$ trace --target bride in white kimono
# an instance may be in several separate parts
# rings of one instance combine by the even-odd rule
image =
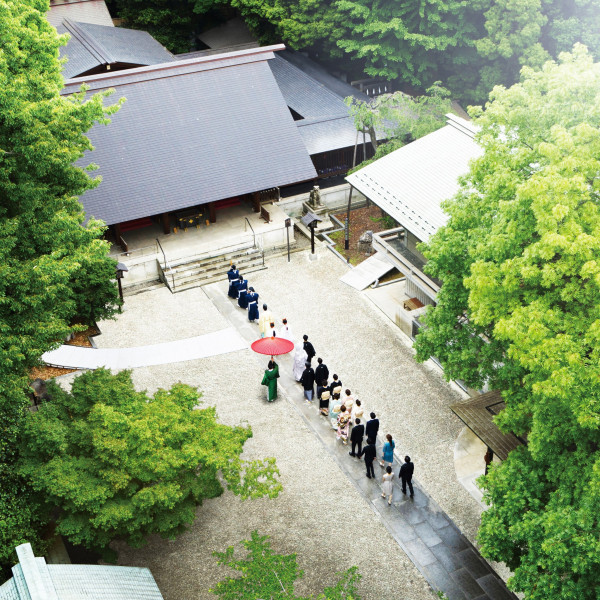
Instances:
[[[306,352],[303,348],[303,342],[299,342],[295,344],[295,351],[293,365],[293,374],[297,382],[301,380],[302,374],[306,368],[305,364],[308,360],[308,356]]]

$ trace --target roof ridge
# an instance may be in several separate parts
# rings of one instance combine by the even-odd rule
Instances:
[[[255,48],[219,55],[212,55],[183,60],[178,60],[130,69],[87,76],[82,76],[66,80],[60,95],[67,95],[79,90],[80,85],[85,83],[91,91],[101,89],[156,79],[188,74],[194,72],[237,66],[253,62],[265,61],[273,58],[273,52],[286,48],[283,44]]]
[[[68,31],[102,64],[109,65],[116,62],[114,58],[109,51],[90,34],[84,31],[78,23],[67,18],[64,18],[63,24]]]
[[[467,135],[472,138],[473,138],[478,131],[478,127],[466,120],[452,113],[445,114],[447,121],[447,126],[450,126]]]

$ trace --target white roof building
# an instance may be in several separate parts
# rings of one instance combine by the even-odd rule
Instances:
[[[43,557],[35,557],[30,544],[26,543],[17,547],[16,551],[19,563],[12,568],[13,577],[0,586],[0,600],[164,600],[148,568],[94,565],[64,564],[47,564]]]
[[[441,202],[454,196],[459,188],[458,178],[468,173],[470,161],[482,155],[483,151],[474,140],[476,129],[472,123],[448,113],[446,126],[399,149],[346,177],[347,181],[356,189],[375,203],[421,241],[426,241],[449,219],[441,207]]]

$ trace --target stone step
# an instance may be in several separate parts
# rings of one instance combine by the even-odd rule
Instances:
[[[210,264],[212,262],[220,262],[224,260],[233,260],[239,256],[243,256],[251,252],[259,252],[251,243],[243,243],[227,249],[218,253],[210,252],[183,259],[172,263],[171,268],[185,268],[186,265],[200,263]]]
[[[152,281],[127,287],[123,287],[123,296],[126,297],[132,296],[143,293],[148,292],[154,291],[161,288],[165,287],[163,283],[158,280]]]
[[[225,260],[218,263],[212,263],[208,266],[201,263],[197,263],[186,265],[183,269],[178,267],[168,271],[169,274],[173,272],[175,280],[205,273],[219,273],[223,276],[225,276],[230,266],[229,260]],[[235,263],[242,274],[248,268],[254,266],[259,261],[262,265],[263,259],[262,254],[256,253],[245,257]]]
[[[177,272],[173,273],[176,287],[187,283],[192,280],[197,281],[203,281],[209,278],[216,278],[216,280],[227,280],[225,267],[213,268],[207,270],[203,269],[197,270],[189,270],[182,272]],[[252,260],[244,263],[242,273],[246,273],[256,269],[258,267],[263,267],[263,261],[261,255]],[[167,274],[171,280],[170,273]]]
[[[228,285],[227,279],[223,277],[223,273],[216,274],[217,273],[205,279],[199,280],[195,279],[181,285],[176,285],[174,293],[182,292],[186,290],[207,285],[212,283],[223,282],[224,287]],[[245,273],[255,272],[266,269],[268,267],[262,265],[262,259],[260,265],[255,266],[245,270]]]
[[[228,270],[231,263],[235,264],[242,272],[247,264],[257,259],[262,260],[262,255],[257,249],[253,249],[232,257],[226,255],[212,258],[208,261],[203,259],[191,261],[177,265],[171,265],[172,269],[175,273],[186,273],[192,271],[198,272],[203,271],[211,271],[218,270],[224,272]]]

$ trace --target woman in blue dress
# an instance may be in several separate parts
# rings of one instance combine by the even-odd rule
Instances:
[[[246,295],[247,304],[248,310],[248,320],[252,322],[259,319],[259,315],[258,302],[259,294],[255,292],[253,287],[250,287]]]
[[[393,454],[395,446],[395,442],[392,438],[391,434],[386,434],[386,441],[383,446],[382,455],[382,461],[379,462],[382,467],[391,466],[393,462]]]

